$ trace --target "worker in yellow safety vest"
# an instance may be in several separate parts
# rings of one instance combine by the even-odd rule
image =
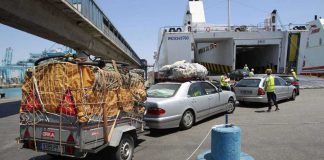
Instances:
[[[231,90],[229,82],[230,80],[227,76],[227,74],[225,74],[221,76],[220,79],[221,89],[224,90],[229,90],[230,91]]]
[[[254,70],[253,67],[249,73],[249,77],[253,77],[254,75]]]
[[[249,68],[246,63],[243,68],[244,70],[249,71]]]
[[[291,69],[291,73],[296,80],[297,80],[297,76],[294,70],[295,69]]]
[[[275,79],[272,75],[272,71],[271,69],[267,69],[266,72],[267,76],[265,86],[264,88],[267,94],[268,106],[268,110],[266,111],[270,112],[271,110],[272,105],[271,101],[271,99],[276,107],[275,111],[278,111],[279,110],[278,105],[276,100],[275,87]]]

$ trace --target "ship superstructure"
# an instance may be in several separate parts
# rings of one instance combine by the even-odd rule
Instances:
[[[246,63],[250,68],[254,68],[256,73],[264,73],[265,68],[272,68],[274,72],[279,73],[288,72],[291,68],[298,69],[298,74],[303,69],[299,62],[306,56],[301,47],[303,43],[303,39],[309,33],[307,25],[290,25],[286,28],[278,21],[279,17],[277,10],[273,10],[263,22],[253,26],[249,25],[219,25],[206,23],[203,2],[202,0],[189,0],[187,8],[184,17],[183,26],[162,27],[160,31],[157,50],[155,54],[155,71],[164,65],[173,63],[180,60],[185,60],[188,62],[196,62],[206,66],[211,74],[218,74],[227,73],[239,68],[243,68]]]

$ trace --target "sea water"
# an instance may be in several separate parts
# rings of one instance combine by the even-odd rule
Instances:
[[[0,93],[5,93],[5,97],[8,98],[20,98],[22,97],[22,93],[21,88],[2,88],[4,89],[0,89]]]

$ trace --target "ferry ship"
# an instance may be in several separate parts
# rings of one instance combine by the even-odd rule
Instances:
[[[173,63],[180,60],[199,63],[205,66],[211,75],[216,75],[230,72],[236,69],[241,69],[246,63],[250,68],[254,68],[256,73],[264,73],[266,68],[271,68],[276,73],[289,73],[291,68],[297,70],[298,74],[314,74],[319,75],[324,73],[324,57],[322,39],[323,39],[323,19],[317,17],[312,21],[304,25],[293,25],[291,24],[286,27],[278,22],[279,16],[277,10],[273,10],[264,20],[265,21],[255,26],[243,25],[224,25],[210,24],[206,22],[204,8],[203,0],[189,0],[184,16],[183,25],[181,26],[162,27],[159,33],[157,50],[154,54],[155,61],[154,66],[154,71],[158,71],[162,66]]]

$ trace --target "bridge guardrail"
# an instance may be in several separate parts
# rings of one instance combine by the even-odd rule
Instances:
[[[86,18],[101,31],[103,32],[106,37],[113,42],[123,51],[140,64],[141,64],[141,60],[135,52],[126,41],[116,28],[109,19],[105,15],[99,7],[94,1],[95,0],[64,0],[70,4]]]

